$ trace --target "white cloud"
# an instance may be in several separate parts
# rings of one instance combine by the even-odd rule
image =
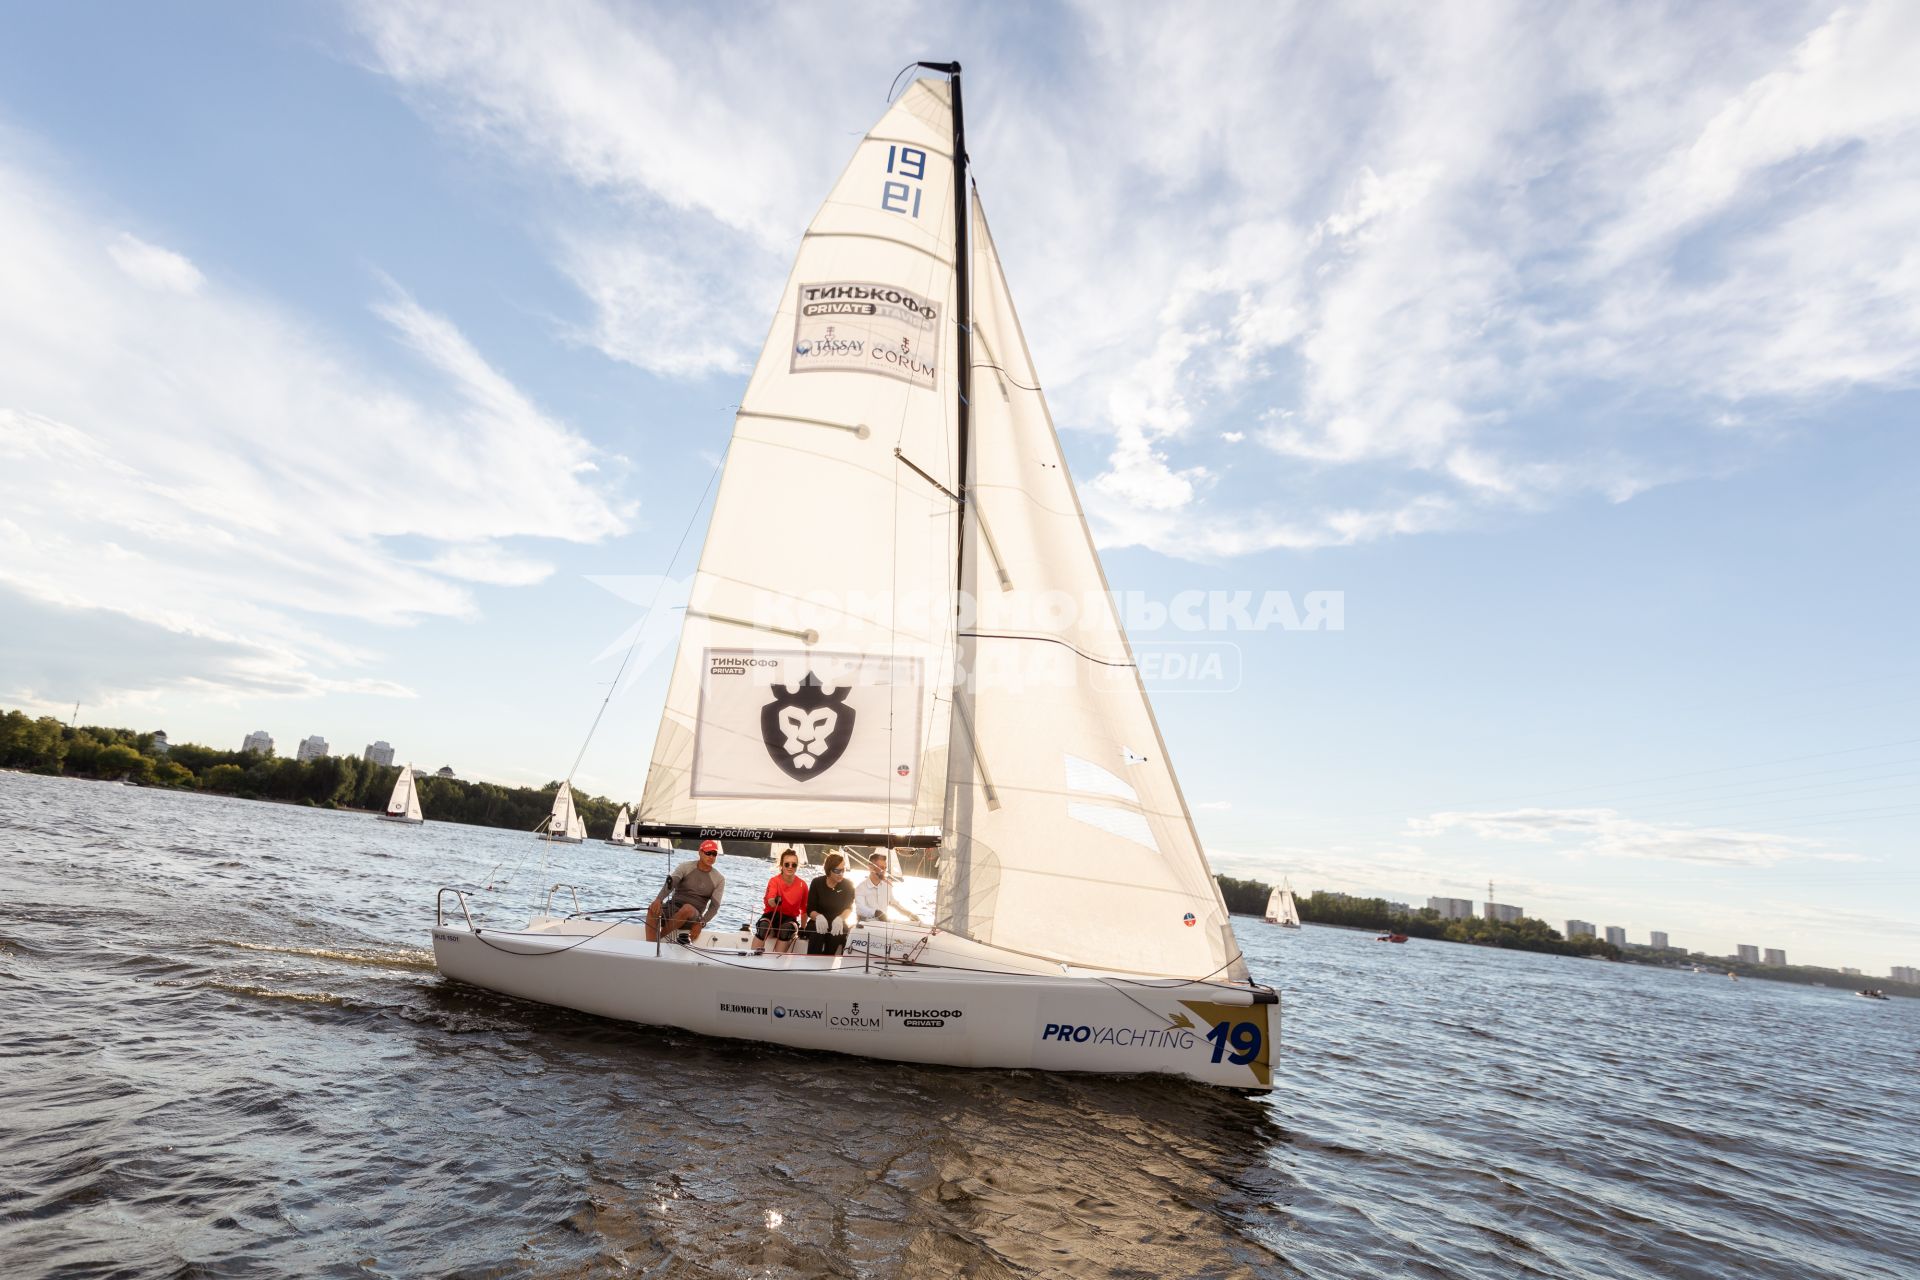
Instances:
[[[426,616],[472,617],[476,606],[462,582],[532,583],[549,570],[503,542],[519,536],[591,541],[623,530],[628,503],[607,493],[592,447],[503,378],[448,321],[396,291],[374,307],[428,376],[413,393],[341,352],[291,313],[206,280],[184,259],[114,233],[82,206],[0,154],[0,351],[0,564],[0,583],[45,609],[109,611],[197,644],[211,656],[182,670],[209,689],[233,692],[406,692],[374,671],[377,654],[339,639],[338,619],[392,624]]]
[[[128,233],[121,232],[108,243],[107,252],[114,262],[133,280],[151,289],[186,294],[197,292],[204,283],[204,277],[189,259],[175,252],[147,243]]]
[[[1661,824],[1633,819],[1607,808],[1530,809],[1476,812],[1447,811],[1411,821],[1410,832],[1417,837],[1430,838],[1461,831],[1485,840],[1545,844],[1578,856],[1662,860],[1728,867],[1770,867],[1790,860],[1859,861],[1855,856],[1824,851],[1818,842],[1767,833],[1726,828]]]
[[[544,561],[512,552],[495,544],[480,542],[447,547],[419,567],[461,580],[501,586],[532,586],[552,576],[555,567]]]
[[[1488,507],[1540,508],[1588,492],[1619,502],[1671,478],[1715,470],[1804,395],[1913,382],[1920,360],[1920,81],[1901,70],[1920,55],[1920,17],[1910,4],[1781,5],[1765,23],[1738,22],[1738,10],[1544,11],[1495,4],[1387,12],[1173,10],[1086,3],[1060,18],[1046,75],[1008,53],[971,71],[974,170],[997,213],[996,234],[1063,428],[1094,433],[1104,465],[1085,486],[1102,538],[1194,556],[1337,544],[1462,525]],[[628,12],[586,2],[552,8],[404,3],[358,9],[374,63],[433,118],[520,166],[599,199],[596,213],[554,215],[546,234],[593,316],[575,335],[614,357],[672,377],[736,373],[746,366],[795,236],[880,104],[874,91],[897,67],[895,9],[859,10],[829,30],[803,11],[770,10],[718,30],[679,10]],[[1236,475],[1293,479],[1284,516],[1215,483],[1214,453],[1246,433],[1266,449],[1234,456]],[[944,10],[907,10],[923,42],[946,35]]]

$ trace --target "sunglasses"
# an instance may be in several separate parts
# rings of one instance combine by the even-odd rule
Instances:
[[[797,868],[797,862],[791,861],[784,861],[780,864],[783,869]]]

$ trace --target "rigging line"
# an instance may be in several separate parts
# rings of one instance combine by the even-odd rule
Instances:
[[[1767,767],[1771,765],[1818,759],[1920,743],[1920,738],[1905,739],[1825,752],[1814,753],[1700,770],[1685,771],[1570,787],[1560,787],[1525,793],[1516,793],[1479,802],[1436,806],[1442,809],[1460,810],[1542,796],[1553,796],[1630,785],[1709,775],[1737,770]]]
[[[627,922],[623,921],[614,921],[595,933],[584,936],[564,947],[519,951],[499,945],[484,937],[481,929],[473,929],[473,937],[493,949],[507,954],[525,957],[538,957],[562,954],[601,937],[611,930]]]
[[[1636,808],[1631,816],[1656,820],[1690,814],[1722,811],[1737,812],[1750,808],[1828,800],[1907,789],[1920,783],[1920,774],[1886,775],[1897,780],[1886,785],[1841,791],[1824,790],[1837,786],[1849,786],[1857,782],[1886,781],[1882,778],[1831,781],[1769,791],[1749,792],[1731,796],[1700,798]],[[1818,794],[1806,795],[1788,794],[1812,790]]]
[[[1040,393],[1043,389],[1036,385],[1023,384],[1008,371],[1005,367],[995,363],[987,362],[975,362],[972,367],[976,369],[990,369],[1000,373],[1003,378],[1012,385],[1026,391]]]
[[[1607,803],[1620,804],[1632,801],[1662,797],[1693,795],[1703,792],[1719,791],[1727,788],[1758,785],[1763,787],[1804,778],[1821,777],[1838,773],[1852,773],[1863,770],[1920,764],[1920,758],[1911,757],[1899,760],[1870,762],[1828,769],[1785,774],[1773,778],[1740,779],[1688,788],[1638,793],[1612,798]],[[1810,785],[1836,785],[1872,779],[1837,779],[1830,783]]]
[[[1070,643],[1055,637],[979,631],[968,631],[960,633],[966,637],[1007,640],[1021,640],[1051,643],[1067,648],[1078,656],[1086,660],[1106,667],[1123,669],[1136,667],[1134,661],[1119,662],[1103,659],[1087,653]]]
[[[1784,821],[1766,821],[1753,825],[1763,825],[1768,829],[1766,833],[1808,825],[1835,825],[1845,822],[1885,820],[1904,816],[1907,810],[1920,811],[1920,806],[1902,803],[1855,809],[1834,811],[1826,814],[1804,815],[1783,815]]]
[[[697,518],[723,467],[730,449],[730,442],[728,449],[722,451],[715,463],[699,499],[690,514],[646,611],[648,619],[652,617],[661,595]],[[595,715],[575,760],[570,768],[565,781],[569,784],[582,761],[608,706],[621,686],[621,679],[645,632],[644,623],[636,632],[625,653],[607,694]]]
[[[910,72],[925,64],[916,61],[909,63],[898,72],[891,83],[886,96],[886,101],[891,104],[898,87],[900,80]]]

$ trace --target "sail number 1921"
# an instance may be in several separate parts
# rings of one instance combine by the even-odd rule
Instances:
[[[1229,1063],[1244,1065],[1258,1058],[1263,1042],[1263,1032],[1258,1024],[1251,1022],[1220,1022],[1207,1034],[1206,1039],[1214,1045],[1211,1062],[1220,1063],[1224,1056]]]
[[[891,144],[888,148],[886,171],[899,176],[884,180],[881,205],[884,210],[919,218],[923,188],[919,185],[924,179],[928,154],[922,149]]]

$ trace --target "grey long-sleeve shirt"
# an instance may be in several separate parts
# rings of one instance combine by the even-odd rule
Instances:
[[[716,869],[712,871],[703,870],[697,860],[689,860],[678,865],[667,875],[661,894],[662,900],[695,905],[701,909],[700,921],[703,925],[711,920],[718,912],[725,893],[725,877]]]

